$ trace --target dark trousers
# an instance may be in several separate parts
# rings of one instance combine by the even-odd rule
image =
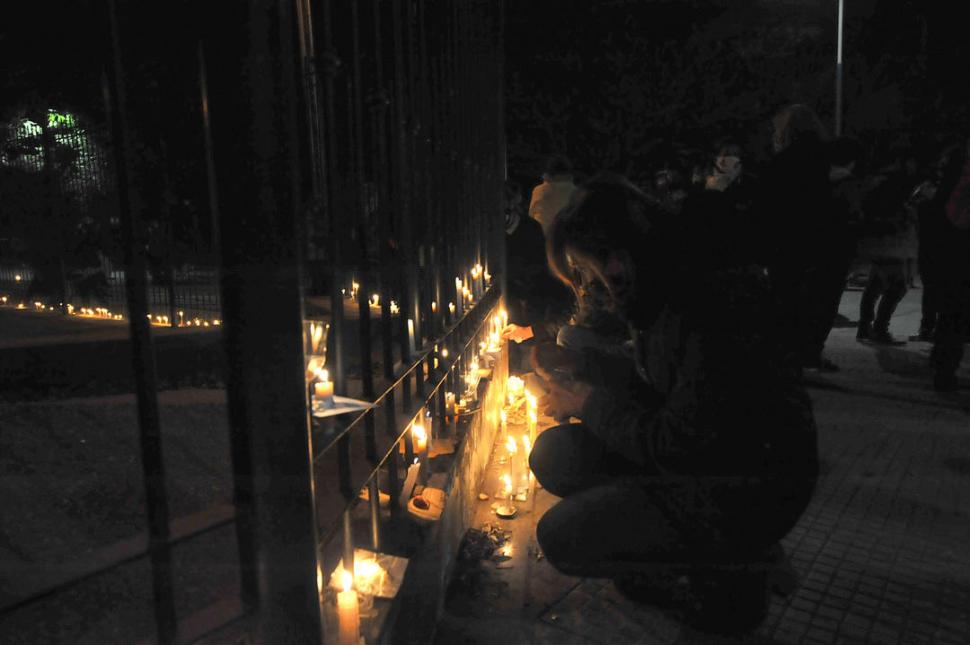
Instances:
[[[920,334],[932,334],[936,327],[939,314],[942,295],[940,269],[922,257],[926,254],[921,252],[919,268],[922,285],[921,304],[921,313]]]
[[[718,505],[720,485],[716,482],[708,489],[691,479],[672,480],[669,476],[649,472],[610,450],[582,423],[552,427],[539,435],[530,457],[530,466],[545,490],[564,498],[541,518],[537,526],[537,539],[550,563],[565,574],[589,577],[612,577],[633,572],[654,572],[661,568],[707,562],[741,561],[758,558],[792,528],[811,497],[811,486],[803,494],[779,496],[780,504],[766,504],[764,497],[751,496],[749,509],[735,513]]]
[[[934,343],[931,355],[931,361],[938,375],[954,376],[964,355],[964,344],[970,340],[970,279],[945,281],[940,287],[939,315],[934,337]]]
[[[835,320],[844,290],[851,261],[851,257],[845,256],[833,260],[827,264],[816,267],[807,273],[804,291],[805,319],[804,323],[803,342],[799,353],[803,363],[807,364],[819,360]]]
[[[872,260],[868,281],[862,296],[860,306],[860,328],[871,324],[875,330],[884,331],[888,330],[890,320],[896,308],[908,290],[906,274],[906,265],[904,260],[890,259]]]

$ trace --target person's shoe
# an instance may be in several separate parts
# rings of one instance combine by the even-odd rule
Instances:
[[[951,392],[959,389],[959,383],[955,374],[937,372],[934,377],[934,390],[941,392]]]
[[[867,323],[860,321],[857,328],[856,339],[860,341],[866,341],[870,339],[872,332],[871,323]]]
[[[815,359],[807,361],[803,364],[803,368],[809,370],[823,372],[836,372],[840,370],[839,366],[827,358],[822,356]]]
[[[872,331],[869,337],[869,342],[882,345],[896,346],[905,345],[906,341],[897,339],[890,334],[887,330],[880,329]]]

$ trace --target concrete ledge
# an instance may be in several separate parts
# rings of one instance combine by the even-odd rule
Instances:
[[[380,641],[388,643],[426,643],[433,639],[435,628],[444,609],[445,593],[454,568],[460,544],[465,533],[472,525],[476,509],[479,504],[478,495],[499,426],[500,413],[504,402],[508,367],[508,351],[506,346],[497,359],[489,382],[480,396],[481,406],[468,422],[447,471],[433,474],[429,484],[446,491],[446,505],[441,517],[428,531],[424,541],[411,558],[407,573],[397,599],[398,609]]]

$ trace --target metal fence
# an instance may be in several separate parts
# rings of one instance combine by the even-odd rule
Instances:
[[[388,518],[379,506],[379,483],[395,499],[401,492],[402,472],[415,456],[408,427],[423,410],[441,419],[445,391],[459,392],[458,380],[500,302],[504,242],[503,3],[492,0],[297,0],[293,3],[262,0],[217,7],[137,8],[111,2],[103,15],[106,109],[125,281],[109,283],[114,304],[124,289],[124,313],[130,321],[148,525],[145,547],[21,600],[0,613],[17,610],[140,557],[151,563],[157,642],[190,641],[237,624],[260,642],[326,641],[319,576],[336,544],[346,564],[353,559],[352,513],[364,488],[370,492],[368,547],[381,548]],[[149,318],[164,314],[173,323],[222,311],[235,508],[174,527],[168,509]],[[150,240],[154,224],[175,216],[153,201],[179,173],[155,173],[176,146],[174,131],[134,112],[156,91],[131,69],[160,54],[176,69],[164,89],[195,108],[191,180],[205,189],[200,217],[212,238],[202,247],[219,269],[186,268],[153,280]],[[172,546],[229,524],[234,524],[240,553],[241,599],[188,619],[175,612]],[[337,394],[373,402],[364,412],[325,418],[314,416],[303,327],[311,319],[329,329],[325,364]],[[132,43],[162,13],[185,29],[174,35],[163,53]]]

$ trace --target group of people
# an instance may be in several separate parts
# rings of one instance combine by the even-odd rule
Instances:
[[[860,239],[858,214],[869,195],[853,171],[862,151],[851,139],[829,141],[816,115],[806,106],[793,104],[774,117],[773,159],[757,177],[747,172],[740,144],[728,141],[718,148],[711,171],[675,198],[651,194],[619,175],[603,172],[578,185],[565,158],[553,157],[526,210],[520,191],[510,190],[507,222],[509,338],[522,343],[516,365],[537,375],[543,411],[563,424],[544,431],[531,451],[530,465],[541,485],[563,499],[540,519],[536,536],[550,562],[567,574],[612,578],[625,595],[677,610],[698,627],[741,632],[761,622],[769,588],[788,585],[781,539],[794,525],[812,497],[818,472],[816,431],[811,404],[801,382],[804,368],[837,369],[821,355]],[[970,303],[970,177],[966,148],[953,148],[931,184],[921,185],[917,198],[923,283],[937,287],[928,304],[936,312],[921,334],[935,333],[933,360],[939,389],[955,387]],[[874,251],[857,335],[871,342],[898,343],[888,332],[889,317],[906,286],[905,268]]]

